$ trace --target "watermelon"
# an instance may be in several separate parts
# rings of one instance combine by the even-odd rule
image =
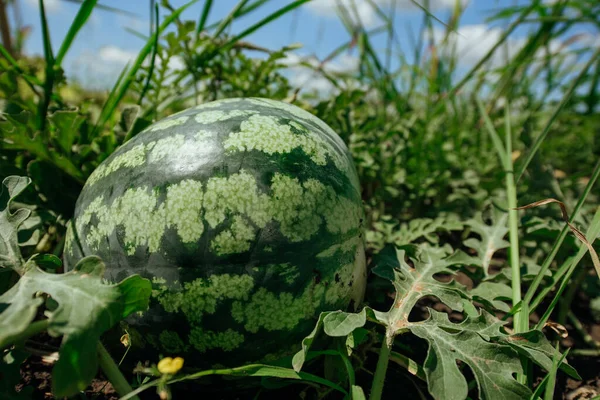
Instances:
[[[185,110],[155,123],[122,146],[96,168],[87,181],[79,197],[66,239],[64,257],[67,269],[85,255],[99,255],[106,264],[106,281],[115,282],[133,274],[139,274],[153,282],[152,305],[148,311],[129,319],[125,326],[133,345],[144,349],[146,355],[153,353],[183,356],[187,365],[233,365],[248,361],[270,361],[298,350],[301,339],[310,333],[320,312],[358,306],[364,294],[366,277],[363,229],[363,209],[356,170],[345,144],[331,128],[308,112],[287,103],[260,98],[238,98],[212,102]]]

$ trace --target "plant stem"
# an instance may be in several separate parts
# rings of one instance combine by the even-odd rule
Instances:
[[[100,367],[119,395],[124,396],[133,391],[133,390],[104,346],[99,342],[97,347]],[[132,396],[131,399],[139,400],[138,396]]]
[[[510,191],[509,189],[509,207],[511,208],[509,211],[509,226],[511,271],[512,273],[512,300],[514,305],[518,304],[521,300],[520,270],[519,266],[518,229],[518,224],[515,207],[516,205],[516,199],[511,191],[514,191],[514,185]],[[515,313],[515,319],[517,320],[522,319],[519,317],[525,313],[522,307],[521,310]],[[523,324],[521,323],[516,323],[515,329],[517,333],[522,332]],[[507,180],[513,183],[512,178],[507,178]],[[512,174],[507,175],[512,177]],[[507,181],[508,186],[509,188],[510,186]],[[526,330],[526,326],[523,328]]]
[[[566,264],[563,268],[567,271],[562,273],[563,267],[558,271],[565,275],[562,280],[558,289],[555,294],[555,296],[538,322],[535,329],[541,330],[549,318],[551,313],[553,312],[564,291],[568,285],[574,270],[583,257],[588,251],[587,247],[581,246],[578,252],[571,262]],[[600,207],[598,207],[594,216],[586,233],[586,237],[592,244],[596,237],[600,236]]]
[[[391,361],[399,365],[403,368],[407,370],[409,373],[425,382],[427,381],[425,373],[423,367],[416,362],[410,358],[402,354],[392,351],[391,350],[390,357],[390,361]]]
[[[43,35],[44,55],[46,63],[43,89],[43,95],[38,104],[38,127],[41,137],[47,139],[48,133],[46,132],[47,114],[51,99],[54,86],[55,72],[54,66],[55,61],[52,49],[48,25],[44,5],[42,0],[39,0],[40,15],[41,21],[41,26]]]
[[[275,376],[280,378],[297,379],[303,380],[306,384],[311,385],[315,383],[325,385],[341,392],[347,395],[348,393],[338,385],[325,379],[306,373],[301,372],[297,373],[290,369],[271,365],[259,364],[248,364],[240,367],[219,369],[211,369],[177,377],[165,380],[165,375],[141,385],[131,392],[124,396],[119,400],[128,400],[134,398],[135,395],[141,393],[149,388],[161,385],[171,385],[180,382],[192,380],[196,380],[202,377],[214,375],[225,375],[251,377]]]
[[[565,325],[567,319],[567,315],[570,310],[572,302],[578,289],[587,275],[587,268],[580,268],[573,279],[565,294],[561,299],[559,307],[558,314],[556,320],[560,325]]]
[[[514,168],[512,160],[512,132],[510,118],[510,107],[508,102],[505,108],[505,158],[506,184],[508,207],[509,221],[510,256],[512,283],[512,301],[513,307],[521,302],[521,309],[516,312],[514,316],[514,329],[515,333],[526,332],[529,328],[529,314],[526,302],[522,302],[519,251],[519,236],[516,187],[515,183]],[[527,381],[527,373],[517,375],[517,380],[524,385]],[[524,363],[524,370],[527,371],[527,367],[526,360],[522,360]]]
[[[505,109],[505,158],[504,162],[505,166],[506,174],[505,180],[506,184],[509,220],[510,258],[512,277],[512,298],[513,306],[521,302],[522,297],[521,290],[520,270],[519,247],[519,239],[517,203],[517,197],[514,173],[514,167],[512,159],[512,133],[510,115],[510,106],[507,102]],[[523,302],[520,310],[515,313],[515,321],[514,325],[515,333],[524,332],[529,329],[528,318],[527,304]]]
[[[579,334],[585,343],[589,346],[598,350],[600,350],[600,342],[596,341],[588,332],[581,322],[577,317],[572,311],[568,311],[568,317],[574,328]]]
[[[385,337],[382,343],[381,349],[379,353],[379,357],[373,381],[370,395],[369,400],[380,400],[382,395],[383,388],[391,350],[393,341],[393,334],[387,332]]]
[[[575,91],[587,75],[588,70],[600,56],[600,48],[598,48],[591,57],[574,80],[568,90],[559,103],[540,134],[536,139],[521,165],[517,174],[517,181],[519,181],[539,148],[552,127],[555,120],[564,107],[568,102]]]
[[[600,349],[575,349],[570,352],[570,355],[574,356],[593,357],[600,357]]]
[[[553,261],[569,231],[568,225],[567,227],[566,223],[553,245],[552,249],[544,261],[540,270],[534,280],[531,284],[525,296],[525,302],[530,303],[552,262]],[[593,169],[590,179],[576,205],[571,216],[570,221],[573,222],[578,215],[580,210],[596,181],[600,175],[600,160]],[[554,279],[556,283],[559,279],[555,273]],[[533,312],[533,309],[529,309],[530,313]]]
[[[49,322],[48,318],[43,320],[33,322],[23,331],[13,336],[6,337],[4,340],[0,341],[0,349],[7,347],[14,344],[23,342],[28,339],[44,331],[48,328]]]
[[[511,169],[507,171],[506,180],[507,197],[509,210],[509,228],[510,250],[510,258],[512,277],[512,298],[513,306],[521,302],[521,285],[519,251],[518,222],[516,188],[515,186],[514,175],[512,168],[512,162],[509,161]],[[521,309],[515,313],[515,333],[523,332],[528,330],[528,311],[523,303]],[[512,153],[510,139],[507,138],[507,158]]]

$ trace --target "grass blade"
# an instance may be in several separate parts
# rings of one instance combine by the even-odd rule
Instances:
[[[231,39],[223,45],[220,49],[222,51],[226,51],[230,49],[235,43],[259,29],[270,22],[312,0],[296,0],[262,19]]]
[[[505,107],[505,148],[486,111],[480,99],[476,98],[478,106],[501,162],[504,167],[509,219],[510,256],[512,300],[513,306],[521,303],[520,309],[514,313],[514,331],[517,333],[528,331],[529,327],[529,313],[527,310],[527,304],[522,303],[520,266],[519,255],[519,239],[517,205],[517,198],[513,167],[511,155],[512,153],[512,132],[510,118],[510,105],[507,100]],[[522,383],[526,383],[527,380],[525,375],[518,375],[517,380]]]
[[[0,53],[11,65],[14,69],[27,83],[33,91],[33,92],[37,94],[37,90],[34,85],[42,86],[42,82],[36,77],[32,75],[28,75],[18,64],[16,60],[12,57],[6,48],[0,44]]]
[[[138,31],[128,27],[125,27],[124,30],[129,33],[140,39],[144,41],[148,41],[150,38],[146,35]]]
[[[561,284],[552,301],[539,321],[536,326],[536,329],[541,330],[544,326],[556,306],[562,295],[562,294],[568,285],[575,268],[583,257],[588,251],[587,246],[581,246],[577,254],[568,265],[567,271],[562,279]],[[598,207],[592,221],[586,234],[586,236],[592,244],[600,234],[600,207]]]
[[[561,201],[554,199],[550,198],[539,201],[523,206],[516,208],[519,210],[523,210],[543,205],[552,203],[556,203],[560,206],[563,219],[575,237],[587,247],[590,253],[592,260],[593,265],[597,273],[599,280],[600,278],[600,259],[594,249],[591,242],[587,239],[585,235],[571,223],[567,213],[566,206]]]
[[[477,96],[476,100],[480,113],[483,119],[490,137],[492,140],[494,147],[502,165],[503,165],[507,172],[509,166],[508,163],[510,163],[509,155],[505,150],[504,146],[487,112],[486,111],[484,106],[480,99]]]
[[[54,59],[48,25],[44,4],[43,0],[39,0],[40,14],[40,21],[41,23],[44,55],[47,65],[53,65]]]
[[[70,48],[77,34],[85,24],[89,18],[98,0],[85,0],[81,6],[62,43],[56,56],[55,63],[56,66],[60,66],[66,54]]]
[[[473,76],[493,55],[498,48],[504,43],[517,27],[519,27],[521,24],[533,10],[539,6],[541,0],[535,0],[530,6],[523,10],[519,16],[504,32],[500,38],[477,64],[470,70],[467,73],[459,83],[450,91],[449,96],[455,95]]]
[[[546,124],[541,134],[537,137],[535,142],[529,151],[524,161],[521,165],[516,175],[518,182],[524,173],[549,131],[557,116],[568,102],[575,91],[579,86],[584,77],[585,77],[588,70],[600,57],[600,48],[598,48],[590,58],[579,74],[574,80],[566,93]]]
[[[557,341],[556,348],[556,352],[553,358],[552,370],[548,372],[548,379],[545,390],[544,396],[544,400],[552,400],[554,397],[555,386],[556,382],[556,378],[558,367],[561,363],[568,353],[568,348],[564,355],[562,355],[560,361],[558,355],[560,354],[559,349],[559,344]]]
[[[338,342],[338,354],[341,358],[345,368],[348,379],[348,387],[352,387],[356,384],[355,377],[355,373],[353,365],[348,356],[345,346]]]
[[[538,385],[532,395],[530,396],[530,400],[538,400],[542,396],[542,392],[545,388],[551,378],[555,381],[557,370],[558,372],[558,366],[562,364],[566,358],[571,348],[566,349],[565,353],[563,354],[558,362],[556,362],[559,353],[558,350],[558,344],[557,346],[557,352],[554,356],[553,361],[553,371],[548,371],[548,374],[544,378]],[[548,393],[548,391],[545,392]]]
[[[241,367],[220,369],[214,369],[202,371],[169,380],[165,384],[173,384],[179,382],[199,379],[205,376],[216,375],[224,375],[252,377],[274,377],[286,379],[303,380],[320,384],[328,387],[347,395],[347,391],[335,383],[315,375],[303,372],[296,372],[292,369],[282,367],[260,364],[250,364]],[[121,400],[127,400],[148,389],[165,383],[160,379],[156,379],[137,388],[133,391],[122,397]]]
[[[44,91],[43,96],[38,105],[37,125],[43,138],[46,134],[45,129],[47,111],[49,106],[54,84],[54,59],[48,25],[44,4],[43,0],[39,0],[40,16],[42,31],[44,55],[46,64],[45,72]]]
[[[198,37],[202,31],[203,31],[210,12],[213,0],[206,0],[203,10],[197,25],[197,28],[196,33]]]
[[[152,77],[154,70],[155,65],[156,57],[158,50],[159,43],[158,39],[158,35],[153,35],[154,39],[154,44],[152,48],[152,52],[150,60],[150,65],[148,71],[148,75],[137,103],[139,105],[141,105],[144,98],[149,88]],[[156,3],[153,12],[154,12],[155,22],[155,26],[159,26],[159,8]],[[129,138],[130,137],[125,137],[125,143]]]
[[[544,261],[540,270],[532,282],[524,298],[525,302],[530,303],[544,277],[546,272],[553,261],[569,230],[569,226],[565,225],[556,239],[550,252]],[[595,183],[600,176],[600,160],[596,165],[586,186],[571,215],[571,222],[575,220]],[[546,288],[541,298],[545,297],[550,288]],[[536,308],[532,306],[530,310],[530,314]],[[537,307],[538,300],[536,300],[535,304]],[[555,282],[559,279],[557,276]]]
[[[116,81],[107,98],[107,102],[116,95],[117,91],[119,88],[124,79],[125,75],[129,68],[130,64],[129,61],[125,66],[124,68],[119,75]]]
[[[133,17],[139,17],[139,15],[133,12],[132,12],[122,9],[115,7],[108,6],[103,4],[96,4],[97,9],[105,11],[128,16]],[[78,4],[82,4],[85,0],[62,0],[64,1]]]
[[[512,159],[512,131],[510,115],[510,104],[507,99],[505,107],[505,135],[506,150],[505,155],[506,159],[505,163],[506,167],[506,182],[507,198],[509,210],[509,231],[510,253],[510,260],[512,275],[511,285],[512,287],[512,298],[513,304],[517,304],[522,301],[520,263],[519,254],[520,250],[519,245],[519,237],[516,184],[514,176],[514,171]],[[528,306],[526,303],[522,303],[520,311],[515,314],[514,329],[516,333],[529,331],[529,317]],[[524,379],[522,383],[527,382]]]
[[[454,29],[447,24],[436,16],[424,6],[415,0],[410,0],[412,4],[419,8],[422,11],[427,15],[429,19],[432,19],[436,21],[442,25],[448,30],[446,31],[454,31]]]
[[[262,5],[266,3],[271,0],[258,0],[241,9],[234,13],[234,18],[238,18],[243,16],[262,6]],[[209,31],[215,29],[221,22],[221,21],[210,24],[205,30]]]
[[[245,5],[249,0],[240,0],[236,5],[230,12],[219,24],[213,34],[213,37],[216,38],[221,35],[222,32],[229,26],[236,16],[236,15]]]
[[[154,46],[155,39],[153,36],[141,50],[132,66],[128,71],[124,69],[122,84],[114,87],[101,112],[97,123],[91,136],[96,135],[99,129],[103,127],[113,114],[115,110],[129,88],[134,79],[137,72]],[[171,15],[167,16],[155,32],[155,36],[159,36],[179,15],[198,0],[192,0],[174,11]]]

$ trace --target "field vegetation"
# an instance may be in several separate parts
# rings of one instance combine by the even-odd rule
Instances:
[[[212,23],[213,0],[200,1],[203,10],[194,21],[181,18],[193,1],[177,9],[166,0],[153,3],[152,33],[133,32],[147,43],[107,91],[92,89],[64,74],[63,60],[98,6],[96,0],[84,0],[60,46],[52,48],[43,0],[39,2],[44,55],[25,56],[23,31],[4,31],[0,55],[0,371],[0,399],[59,398],[183,398],[191,392],[217,398],[381,399],[395,397],[449,399],[600,398],[600,264],[596,252],[600,227],[600,3],[588,0],[531,1],[522,7],[503,3],[488,19],[503,29],[497,43],[469,69],[460,66],[456,40],[463,10],[459,1],[448,20],[440,20],[422,3],[421,31],[414,34],[411,55],[401,52],[398,43],[401,30],[382,6],[370,1],[384,23],[374,29],[363,27],[352,2],[339,2],[338,15],[347,30],[347,41],[322,61],[293,57],[297,45],[272,50],[248,41],[248,36],[310,1],[241,0],[224,19]],[[359,175],[365,209],[369,277],[365,301],[355,314],[345,310],[321,313],[313,331],[288,358],[275,365],[251,364],[228,369],[192,370],[173,353],[153,360],[127,359],[128,337],[123,338],[124,359],[114,359],[106,352],[103,334],[129,315],[147,307],[151,291],[150,281],[135,275],[114,286],[102,283],[103,260],[87,257],[66,274],[61,263],[67,226],[84,183],[97,166],[118,148],[154,122],[192,106],[233,97],[264,97],[294,104],[322,119],[340,135],[352,154]],[[331,91],[311,92],[292,85],[290,77],[299,65],[330,81]],[[327,68],[337,57],[351,52],[358,57],[356,70]],[[260,11],[265,17],[236,35],[230,31],[238,19]],[[517,51],[508,52],[507,39],[518,30],[528,32]],[[232,380],[246,385],[241,395],[225,390]],[[172,69],[174,59],[184,67]]]

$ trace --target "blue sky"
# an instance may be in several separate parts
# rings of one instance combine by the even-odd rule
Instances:
[[[128,60],[132,59],[144,44],[142,40],[126,31],[126,26],[144,33],[148,33],[149,9],[149,0],[100,0],[99,3],[125,10],[136,15],[131,17],[95,9],[89,22],[80,33],[63,64],[69,76],[74,76],[97,87],[110,87],[118,73]],[[275,49],[294,43],[302,43],[303,47],[295,52],[300,56],[313,55],[320,59],[324,58],[335,48],[348,40],[349,36],[336,16],[334,6],[338,0],[315,0],[268,25],[250,36],[247,40],[264,47]],[[436,16],[447,21],[455,1],[462,1],[466,8],[462,18],[459,34],[454,37],[464,66],[475,63],[496,41],[502,32],[502,25],[493,26],[486,24],[485,19],[502,5],[515,4],[514,0],[429,0],[429,6]],[[392,10],[392,4],[396,4],[395,20],[401,48],[409,53],[411,48],[410,32],[418,33],[423,13],[408,0],[373,0],[386,10]],[[77,11],[79,5],[63,0],[44,0],[48,14],[53,46],[56,51]],[[30,54],[42,54],[42,48],[37,0],[19,0],[23,24],[34,28],[26,45],[26,51]],[[291,2],[290,0],[271,0],[269,3],[247,17],[235,21],[231,33],[239,32],[266,15]],[[367,0],[340,0],[346,3],[355,2],[362,21],[369,26],[376,28],[380,23]],[[217,21],[227,14],[238,0],[214,0],[209,22]],[[333,64],[331,68],[350,69],[355,65],[354,53],[342,54]],[[201,0],[183,13],[183,19],[198,20],[203,4]],[[509,45],[516,50],[522,42],[525,32],[523,28],[510,39]],[[385,43],[383,36],[374,43],[383,50]],[[186,3],[181,0],[171,0],[172,4],[177,7]],[[440,23],[435,26],[440,32],[445,29]],[[520,0],[515,3],[525,4],[528,0]],[[324,84],[314,81],[314,85]]]

